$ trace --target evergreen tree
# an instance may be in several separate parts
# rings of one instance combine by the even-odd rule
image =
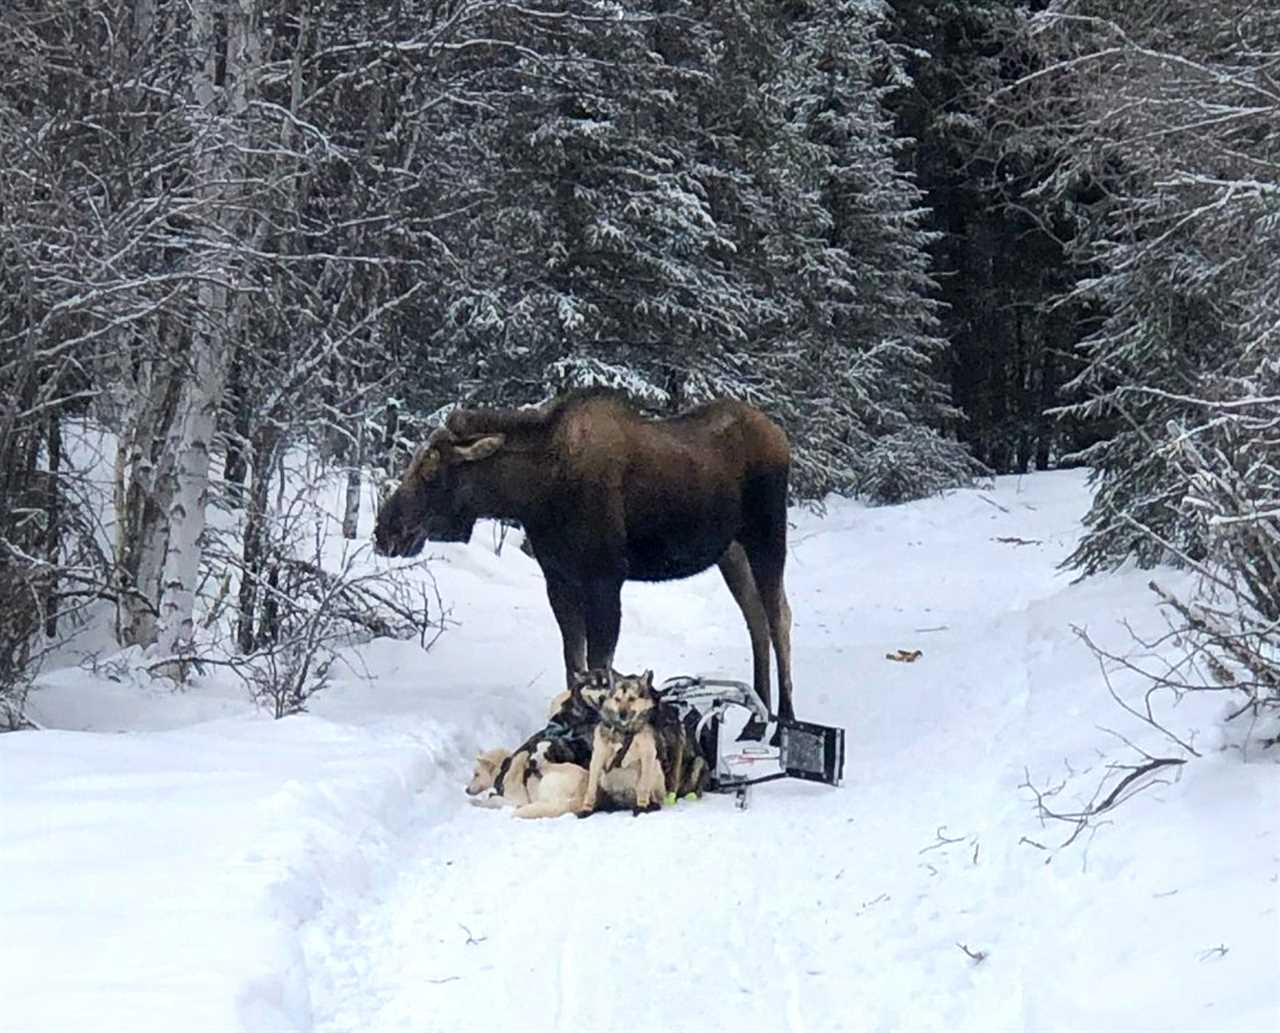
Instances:
[[[723,339],[742,337],[764,305],[733,266],[734,237],[715,215],[693,145],[691,120],[708,71],[672,53],[669,37],[699,29],[687,3],[654,12],[644,4],[581,3],[554,15],[536,5],[523,12],[522,48],[490,64],[481,74],[486,90],[503,102],[501,117],[467,120],[459,130],[489,178],[479,187],[488,202],[467,219],[463,235],[472,242],[467,281],[451,301],[441,339],[461,359],[459,380],[467,398],[534,401],[550,386],[624,375],[628,387],[654,403],[665,404],[672,373],[688,364],[693,354]]]
[[[1141,4],[1061,3],[1032,23],[1027,42],[1042,54],[1043,68],[1023,80],[1018,97],[1041,140],[1056,144],[1059,160],[1047,188],[1079,193],[1079,184],[1091,184],[1091,204],[1082,210],[1075,248],[1091,267],[1074,295],[1104,312],[1103,321],[1084,343],[1087,366],[1072,384],[1081,399],[1072,409],[1080,418],[1106,417],[1117,430],[1081,455],[1096,468],[1097,491],[1086,536],[1070,561],[1089,572],[1134,555],[1146,566],[1173,555],[1194,561],[1205,559],[1215,535],[1198,505],[1190,505],[1198,468],[1186,461],[1188,444],[1201,456],[1234,466],[1253,446],[1208,414],[1221,410],[1244,412],[1268,392],[1280,351],[1274,304],[1280,291],[1280,277],[1268,256],[1277,229],[1275,180],[1280,169],[1279,99],[1266,72],[1280,34],[1280,16],[1242,1],[1222,0],[1209,4],[1177,3],[1158,13]],[[1258,509],[1267,510],[1267,478],[1260,478]]]
[[[1044,7],[1001,0],[904,0],[893,5],[893,38],[908,71],[908,81],[889,99],[901,132],[910,138],[909,155],[930,212],[925,225],[937,234],[932,248],[942,307],[940,332],[951,343],[944,365],[955,405],[965,413],[958,432],[979,459],[998,472],[1044,469],[1078,446],[1078,426],[1046,414],[1060,402],[1060,385],[1078,370],[1072,355],[1084,314],[1080,305],[1061,303],[1060,296],[1075,280],[1063,242],[1072,233],[1067,206],[1034,193],[1053,155],[1020,135],[998,93],[1022,74],[1036,57],[1014,38],[1026,10]]]
[[[967,480],[977,468],[949,433],[959,418],[935,372],[947,346],[940,335],[927,249],[937,235],[926,230],[921,191],[900,166],[906,141],[896,138],[889,100],[905,83],[905,70],[886,41],[888,6],[849,2],[830,4],[791,4],[788,13],[782,89],[789,99],[788,118],[800,137],[802,166],[812,170],[820,209],[815,218],[817,233],[794,249],[799,277],[807,286],[802,331],[810,383],[832,401],[827,405],[807,409],[805,435],[826,444],[819,454],[839,457],[840,467],[853,473],[852,489],[879,501],[899,501]],[[830,491],[850,483],[828,470],[823,487]]]
[[[881,38],[884,9],[859,5],[667,4],[580,5],[542,22],[538,7],[524,10],[527,48],[484,72],[492,96],[508,98],[500,118],[467,120],[465,135],[480,167],[502,170],[492,189],[493,207],[478,208],[464,235],[471,243],[467,281],[450,301],[441,340],[456,361],[464,396],[475,401],[536,401],[557,385],[595,383],[623,386],[660,410],[722,393],[757,401],[781,416],[796,441],[795,491],[807,499],[842,490],[888,500],[963,480],[973,472],[960,449],[939,434],[953,416],[931,368],[944,343],[936,336],[918,191],[895,165],[898,147],[883,102],[897,72]]]

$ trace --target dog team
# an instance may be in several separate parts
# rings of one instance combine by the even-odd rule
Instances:
[[[494,749],[481,753],[466,791],[478,806],[513,807],[516,818],[549,818],[574,813],[583,818],[597,811],[630,809],[635,814],[652,811],[679,798],[702,792],[709,774],[707,752],[696,739],[697,712],[683,713],[654,689],[652,671],[627,676],[607,669],[574,675],[569,688],[552,699],[548,724],[513,751]]]

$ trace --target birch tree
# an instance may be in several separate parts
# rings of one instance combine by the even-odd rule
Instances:
[[[238,239],[253,238],[253,226],[241,213],[240,194],[245,172],[241,158],[245,117],[261,66],[260,5],[254,0],[191,0],[191,118],[194,150],[192,192],[195,237],[199,240],[200,271],[188,364],[179,397],[173,436],[174,487],[168,514],[168,538],[162,582],[158,651],[167,656],[189,651],[194,640],[194,606],[209,488],[210,458],[235,332],[243,323],[243,302],[235,296],[239,284],[233,250]],[[171,670],[181,677],[181,666]]]

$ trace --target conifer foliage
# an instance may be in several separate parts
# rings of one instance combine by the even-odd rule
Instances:
[[[502,168],[492,206],[473,211],[471,276],[451,302],[440,340],[457,361],[463,397],[476,401],[537,401],[556,386],[600,383],[623,388],[662,411],[720,394],[748,398],[775,412],[791,429],[798,453],[794,489],[804,499],[836,491],[892,500],[967,480],[974,467],[941,432],[954,417],[932,367],[940,351],[918,192],[896,163],[900,148],[883,103],[902,73],[882,39],[887,10],[874,4],[668,4],[570,5],[563,17],[532,20],[528,41],[539,57],[514,53],[509,63],[487,69],[504,113],[466,141],[483,149],[472,161]]]
[[[1071,193],[1087,183],[1090,203],[1081,208],[1074,247],[1085,268],[1074,294],[1103,313],[1098,329],[1084,341],[1086,366],[1074,382],[1077,416],[1109,418],[1117,429],[1082,455],[1095,469],[1097,491],[1085,536],[1070,562],[1089,572],[1135,556],[1146,566],[1165,560],[1191,565],[1203,575],[1201,598],[1187,602],[1160,591],[1213,680],[1248,694],[1243,711],[1280,707],[1280,660],[1275,647],[1280,595],[1280,268],[1273,259],[1280,245],[1280,90],[1274,72],[1280,57],[1280,9],[1243,0],[1151,4],[1065,0],[1029,23],[1026,42],[1039,53],[1043,66],[1018,84],[1022,112],[1040,140],[1055,144],[1057,159],[1045,190]]]
[[[1057,160],[1045,188],[1067,193],[1089,183],[1091,203],[1081,206],[1074,247],[1085,271],[1074,294],[1103,315],[1097,330],[1082,343],[1087,365],[1073,382],[1080,417],[1109,417],[1118,430],[1081,455],[1097,469],[1099,490],[1076,562],[1089,571],[1135,554],[1148,565],[1166,556],[1171,547],[1191,559],[1203,559],[1211,537],[1200,507],[1186,504],[1195,475],[1185,462],[1188,446],[1235,464],[1239,447],[1257,444],[1253,432],[1237,439],[1238,419],[1266,407],[1280,357],[1280,271],[1268,257],[1279,241],[1280,97],[1270,70],[1280,52],[1280,14],[1265,5],[1218,0],[1210,4],[1060,3],[1029,23],[1027,40],[1042,56],[1043,67],[1018,86],[1038,139],[1055,144]]]

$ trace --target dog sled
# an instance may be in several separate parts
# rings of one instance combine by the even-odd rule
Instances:
[[[844,753],[844,729],[805,722],[775,720],[752,687],[740,681],[679,675],[663,682],[658,693],[663,702],[677,706],[683,719],[692,716],[696,722],[696,741],[710,768],[708,792],[734,793],[739,810],[748,807],[751,787],[787,777],[839,787],[843,777]],[[747,720],[776,729],[775,733],[758,741],[734,739]],[[745,721],[734,720],[745,712]]]

